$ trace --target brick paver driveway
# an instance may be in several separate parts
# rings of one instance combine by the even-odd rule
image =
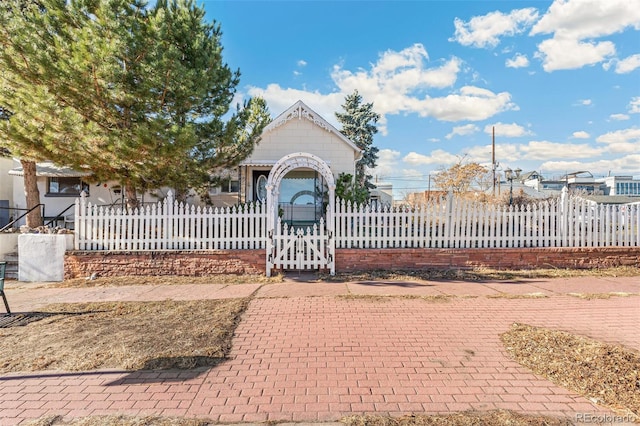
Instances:
[[[445,302],[403,297],[383,298],[354,298],[338,296],[330,288],[325,295],[273,297],[276,287],[265,286],[251,303],[236,332],[229,360],[209,370],[157,372],[120,372],[13,374],[0,376],[0,425],[11,425],[46,414],[60,414],[72,417],[96,414],[120,414],[204,417],[223,422],[288,421],[334,421],[347,414],[360,413],[398,414],[450,412],[468,410],[510,409],[520,412],[564,416],[575,419],[581,413],[605,414],[611,411],[533,374],[509,358],[498,337],[515,322],[561,329],[609,342],[618,343],[640,350],[640,296],[587,300],[555,293],[540,299],[515,299],[479,297],[455,297]]]

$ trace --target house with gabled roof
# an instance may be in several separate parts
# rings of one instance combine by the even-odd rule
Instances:
[[[265,127],[259,142],[250,156],[243,161],[235,171],[229,171],[229,179],[224,185],[213,190],[211,199],[214,205],[226,205],[249,202],[265,202],[267,194],[266,188],[269,174],[278,161],[287,156],[297,153],[309,154],[322,160],[331,172],[335,181],[341,173],[355,175],[356,162],[362,157],[362,151],[351,141],[326,120],[301,101],[297,101]],[[327,189],[327,179],[320,171],[302,166],[289,171],[281,181],[277,200],[281,217],[288,222],[314,222],[321,216],[326,205]]]

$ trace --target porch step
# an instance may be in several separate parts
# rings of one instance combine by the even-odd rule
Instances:
[[[7,263],[5,273],[5,279],[13,279],[17,280],[19,275],[18,264],[18,253],[9,253],[4,255],[4,259],[0,260]]]

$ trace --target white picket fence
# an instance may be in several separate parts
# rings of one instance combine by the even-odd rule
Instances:
[[[356,206],[343,202],[336,204],[336,248],[463,248],[560,247],[640,246],[640,204],[620,206],[610,205],[599,205],[581,198],[565,197],[526,206],[498,206],[450,196],[416,208],[402,207],[393,208],[387,207]]]
[[[262,249],[266,248],[267,224],[266,206],[262,204],[250,204],[225,208],[204,208],[183,204],[173,200],[171,192],[165,200],[133,211],[127,211],[123,209],[92,205],[86,202],[84,197],[76,201],[75,224],[75,246],[76,250],[99,251],[104,250],[127,251],[139,251],[235,249]]]
[[[336,210],[333,215],[335,229],[331,236],[335,241],[335,248],[447,248],[640,246],[640,203],[621,206],[596,204],[580,198],[571,198],[564,194],[561,198],[521,207],[506,207],[479,203],[451,196],[419,207],[377,208],[368,205],[356,206],[340,201],[336,201]],[[162,202],[132,212],[119,209],[92,205],[83,198],[76,201],[75,227],[76,233],[76,250],[107,250],[140,251],[157,250],[266,249],[268,238],[273,238],[268,229],[266,206],[262,204],[252,204],[227,208],[201,208],[177,203],[170,196]]]

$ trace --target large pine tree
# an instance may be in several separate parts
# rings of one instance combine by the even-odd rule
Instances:
[[[363,152],[362,158],[357,162],[356,167],[355,185],[367,191],[375,186],[371,182],[372,176],[367,174],[368,170],[374,168],[377,162],[379,149],[373,145],[373,137],[378,131],[376,124],[380,118],[379,114],[375,113],[373,109],[373,103],[365,103],[356,89],[353,93],[345,97],[345,102],[342,106],[344,113],[336,113],[336,117],[342,126],[341,132],[358,146]]]
[[[176,187],[180,193],[206,183],[212,171],[237,164],[250,153],[269,117],[265,102],[259,99],[249,100],[226,121],[239,79],[239,71],[232,71],[222,60],[221,32],[218,24],[204,21],[204,10],[189,0],[159,0],[152,7],[140,0],[5,0],[0,11],[0,67],[0,104],[12,113],[10,119],[0,124],[0,143],[17,156],[36,161],[47,159],[58,164],[91,171],[96,180],[117,179],[125,186],[128,205],[137,205],[136,191],[166,186]]]

